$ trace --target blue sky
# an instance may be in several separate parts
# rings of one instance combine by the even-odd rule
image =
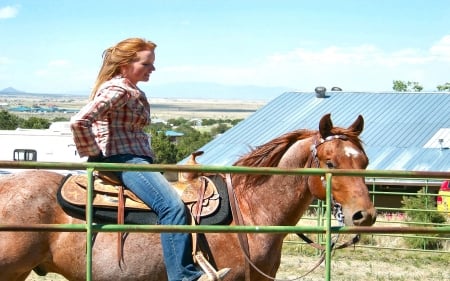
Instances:
[[[436,90],[436,86],[450,81],[450,0],[390,0],[368,1],[359,0],[333,1],[303,1],[231,0],[227,1],[201,0],[128,1],[102,0],[91,1],[45,0],[0,0],[0,90],[9,87],[36,93],[89,93],[99,69],[103,50],[127,37],[143,37],[157,43],[156,56],[156,71],[152,74],[151,82],[138,84],[151,96],[152,89],[173,84],[193,83],[211,85],[272,87],[311,91],[318,85],[330,88],[336,85],[347,91],[390,91],[394,80],[417,81],[427,90]]]

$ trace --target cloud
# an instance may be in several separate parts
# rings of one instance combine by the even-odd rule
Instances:
[[[429,54],[423,54],[420,50],[407,48],[388,53],[372,45],[359,45],[361,46],[347,47],[331,46],[317,50],[310,50],[301,48],[282,54],[276,54],[272,55],[267,58],[267,63],[272,64],[289,64],[312,65],[340,65],[371,66],[375,65],[391,67],[402,64],[423,64],[433,59]]]
[[[13,18],[18,14],[18,7],[8,6],[0,8],[0,19],[4,19]]]
[[[446,35],[440,40],[430,48],[430,54],[436,59],[446,61],[450,61],[450,35]]]
[[[0,57],[0,65],[6,65],[11,63],[11,60],[9,58],[5,57]]]
[[[92,85],[97,74],[97,69],[86,68],[86,65],[79,66],[76,61],[65,59],[55,59],[37,69],[34,69],[32,74],[34,79],[29,79],[37,84],[35,85],[32,91],[38,92],[57,93],[77,92],[84,93],[89,93]]]
[[[48,65],[51,67],[64,67],[70,65],[69,61],[67,60],[62,59],[58,60],[50,61]]]
[[[265,57],[255,58],[252,63],[243,65],[176,65],[160,67],[154,74],[154,82],[158,83],[179,82],[209,82],[236,85],[285,86],[303,90],[312,90],[319,85],[323,85],[329,88],[333,86],[339,86],[346,90],[365,91],[387,91],[392,90],[392,80],[418,81],[427,90],[434,90],[436,85],[447,82],[450,57],[450,35],[446,35],[436,42],[423,49],[415,48],[403,48],[389,51],[375,45],[367,44],[346,47],[334,45],[319,48],[305,47],[294,48],[289,51],[270,54]]]
[[[331,46],[318,50],[311,50],[303,48],[299,48],[283,54],[275,54],[268,57],[266,61],[270,64],[299,64],[297,63],[306,64],[351,64],[355,63],[362,64],[366,64],[370,62],[371,58],[379,56],[380,52],[376,47],[368,45],[355,46],[357,47],[344,48],[336,46]]]
[[[59,60],[55,60],[48,62],[47,66],[41,69],[35,70],[35,74],[40,77],[51,76],[49,75],[55,76],[64,75],[65,72],[62,71],[63,68],[66,68],[70,66],[70,62],[68,60],[60,59]]]

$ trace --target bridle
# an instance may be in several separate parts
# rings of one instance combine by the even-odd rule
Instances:
[[[308,167],[313,168],[320,168],[320,161],[318,157],[318,152],[317,148],[324,143],[330,141],[337,140],[343,140],[345,141],[349,139],[346,135],[331,135],[325,138],[315,139],[310,149],[311,152],[311,156]],[[331,204],[333,208],[332,213],[337,221],[339,226],[343,226],[345,225],[344,221],[345,217],[342,209],[342,205],[334,199],[333,195],[331,195]],[[325,257],[325,248],[321,245],[314,242],[305,235],[301,233],[296,233],[300,238],[313,247],[322,251],[320,260],[315,265],[315,266],[304,275],[302,277],[311,272],[320,265],[323,261]],[[356,234],[352,239],[344,243],[337,246],[337,242],[339,238],[339,232],[332,238],[331,245],[331,249],[333,250],[345,248],[358,243],[360,239],[360,235]],[[326,190],[326,184],[324,175],[321,178],[322,188]]]
[[[239,245],[244,254],[245,262],[245,280],[250,280],[250,266],[254,268],[258,273],[269,279],[279,281],[292,281],[300,279],[306,276],[317,268],[325,259],[325,248],[321,245],[314,242],[305,235],[301,233],[295,233],[308,244],[318,249],[322,252],[319,261],[308,271],[304,274],[294,279],[280,279],[271,277],[262,271],[251,261],[247,233],[237,233],[238,237]],[[228,191],[230,204],[233,218],[234,218],[236,225],[244,225],[243,219],[232,183],[231,175],[226,173],[226,183]],[[326,142],[338,139],[341,140],[348,140],[348,137],[344,135],[332,135],[325,138],[315,139],[313,145],[311,145],[311,156],[306,167],[313,168],[315,164],[315,168],[320,168],[320,163],[317,152],[317,148],[322,144]],[[342,211],[342,207],[340,203],[336,202],[332,196],[331,200],[333,207],[333,214],[340,226],[344,226],[344,215]],[[356,244],[360,238],[358,233],[354,238],[347,242],[336,246],[339,235],[339,233],[332,239],[331,250],[341,249]],[[321,182],[324,189],[327,187],[323,176]]]
[[[331,135],[325,138],[315,139],[313,144],[312,144],[310,149],[311,153],[311,156],[308,167],[311,168],[320,168],[320,161],[318,157],[318,152],[317,148],[324,143],[330,141],[338,139],[346,141],[349,138],[345,135]],[[331,203],[333,206],[333,214],[336,219],[341,226],[345,225],[344,224],[344,215],[342,211],[342,207],[341,204],[335,201],[333,196],[331,196]],[[326,184],[325,177],[321,176],[322,189],[326,190]]]

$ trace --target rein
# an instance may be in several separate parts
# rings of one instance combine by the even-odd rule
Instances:
[[[245,262],[245,280],[250,280],[250,269],[249,265],[265,278],[276,281],[292,281],[300,279],[306,276],[316,269],[325,259],[325,248],[319,244],[314,242],[305,235],[301,233],[295,233],[308,244],[322,251],[319,261],[306,273],[294,279],[280,279],[271,277],[259,269],[251,260],[247,234],[238,232],[237,234],[240,247],[244,254]],[[236,225],[245,225],[243,219],[232,183],[231,175],[226,173],[226,183],[228,191],[232,215],[235,220]],[[311,147],[311,159],[308,166],[311,167],[315,164],[317,168],[320,166],[319,160],[317,154],[317,147],[325,142],[335,140],[335,139],[348,140],[348,137],[344,135],[332,135],[324,139],[320,137],[319,141],[315,140],[314,144]],[[332,196],[331,200],[333,205],[333,214],[339,223],[340,227],[344,225],[344,216],[341,204],[336,202]],[[332,250],[341,249],[356,244],[360,238],[359,233],[351,240],[343,244],[336,246],[339,235],[338,233],[335,239],[333,239],[331,247]],[[322,180],[322,187],[325,188],[324,180]]]

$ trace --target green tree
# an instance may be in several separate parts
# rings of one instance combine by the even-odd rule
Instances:
[[[177,131],[181,132],[185,135],[179,139],[177,145],[177,162],[180,161],[190,155],[191,153],[196,151],[210,141],[211,141],[212,137],[210,133],[204,132],[203,133],[197,130],[196,130],[189,126],[184,126],[177,128]]]
[[[177,149],[176,145],[170,142],[169,138],[165,135],[165,131],[159,131],[153,128],[149,131],[151,131],[151,145],[156,157],[155,156],[154,163],[157,164],[173,164],[177,163]]]
[[[20,122],[20,127],[30,129],[48,129],[50,125],[51,124],[49,120],[42,118],[35,117],[31,117],[27,119],[22,119],[21,124]]]
[[[423,223],[423,225],[417,224],[415,226],[429,226],[429,224],[441,224],[446,222],[446,218],[441,214],[436,211],[436,206],[435,197],[431,196],[425,192],[424,188],[420,189],[415,196],[403,196],[402,202],[403,206],[406,210],[405,212],[407,216],[407,221]],[[433,249],[439,249],[443,247],[439,239],[432,238],[427,238],[423,237],[411,236],[406,239],[407,244],[414,248]],[[439,237],[439,234],[431,234],[427,237]]]
[[[4,110],[0,111],[0,129],[5,130],[14,130],[18,128],[35,129],[48,129],[51,123],[48,119],[35,117],[31,117],[27,119],[21,118]]]
[[[450,92],[450,83],[448,82],[446,82],[446,83],[442,85],[438,85],[437,88],[438,91],[446,91]]]
[[[235,119],[231,121],[231,125],[234,126],[236,125],[243,120],[245,119]]]
[[[52,122],[63,122],[70,121],[70,119],[66,117],[56,117],[54,118],[53,118]]]
[[[173,164],[177,163],[191,154],[212,140],[215,135],[222,133],[229,129],[231,127],[224,123],[219,123],[218,125],[211,129],[211,132],[205,131],[200,131],[191,126],[190,122],[183,122],[182,118],[168,120],[171,123],[182,124],[176,127],[176,131],[184,134],[183,136],[178,138],[176,143],[171,143],[169,138],[165,135],[165,131],[173,129],[172,126],[162,124],[162,123],[153,124],[144,130],[151,135],[151,144],[156,156],[155,163],[162,164]],[[216,123],[219,121],[207,120],[212,124]],[[234,120],[221,120],[228,122],[232,123]]]
[[[406,92],[407,90],[407,84],[404,82],[400,80],[394,80],[393,83],[393,90],[395,91],[402,92]]]
[[[211,129],[211,133],[213,136],[221,134],[228,130],[231,127],[226,124],[222,123],[219,124]]]
[[[407,82],[408,88],[408,90],[416,92],[421,92],[423,90],[423,86],[422,86],[417,82],[413,82],[409,81]]]
[[[202,119],[202,124],[203,126],[207,126],[211,125],[216,124],[217,121],[215,119],[211,119],[210,118],[206,119]]]
[[[169,119],[167,122],[173,126],[180,126],[189,124],[190,121],[182,117],[180,117],[176,119]]]
[[[400,92],[408,92],[406,91],[415,92],[420,92],[423,90],[423,86],[418,83],[419,82],[409,81],[405,82],[405,81],[398,80],[394,80],[393,83],[393,90]]]
[[[4,110],[3,110],[1,111],[0,112],[0,129],[5,130],[14,130],[19,127],[20,122],[21,122],[20,118],[15,115],[11,114],[8,112]]]

